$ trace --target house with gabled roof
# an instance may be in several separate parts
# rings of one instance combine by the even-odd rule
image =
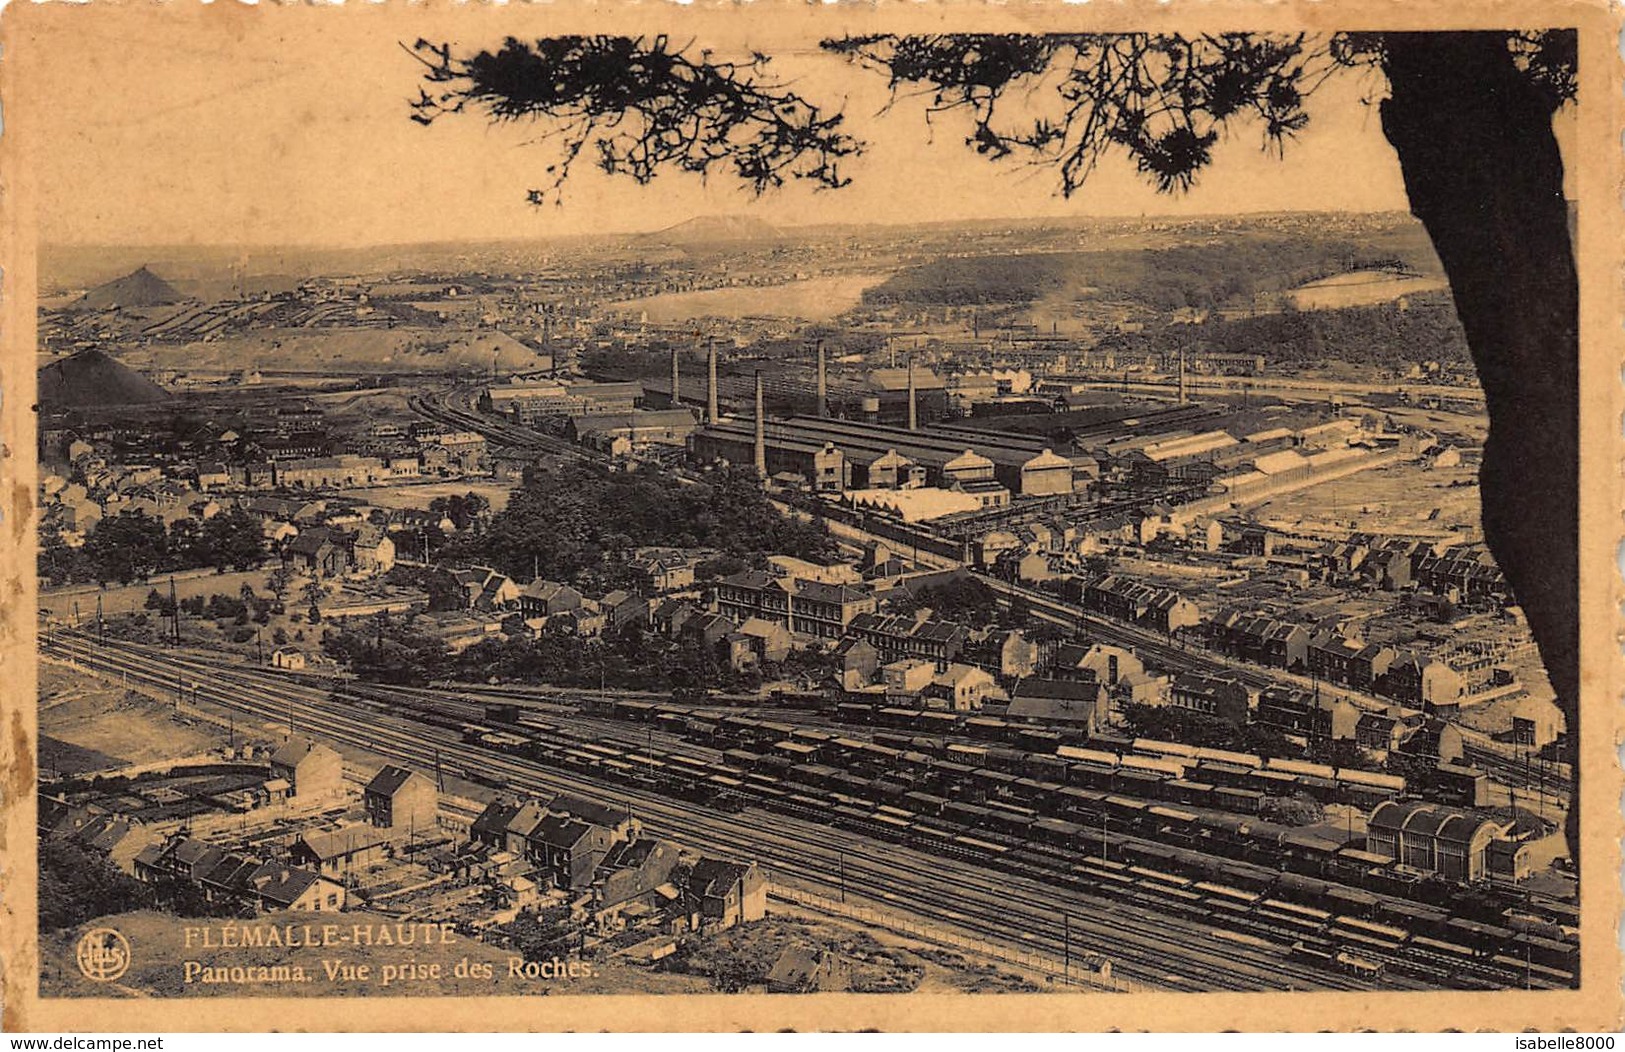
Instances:
[[[343,909],[347,894],[343,885],[309,870],[265,862],[248,875],[245,890],[260,909],[308,912],[335,912]]]
[[[293,862],[334,878],[340,878],[384,860],[389,854],[392,842],[391,831],[369,825],[351,824],[338,829],[306,833],[297,840],[290,850],[289,857]]]
[[[667,903],[679,893],[668,883],[680,860],[679,848],[674,842],[643,837],[635,841],[615,843],[601,863],[593,886],[594,896],[593,912],[600,927],[615,926],[624,910],[641,903],[653,905]]]
[[[1251,710],[1256,701],[1252,691],[1245,683],[1235,677],[1182,674],[1175,677],[1170,688],[1169,703],[1174,707],[1205,715],[1215,716],[1237,726],[1244,726],[1249,720]]]
[[[617,839],[627,840],[636,839],[641,833],[641,824],[626,807],[610,805],[571,793],[561,793],[545,804],[547,811],[571,816],[610,829]]]
[[[697,606],[686,600],[670,598],[657,603],[651,614],[651,625],[655,631],[668,637],[676,637],[689,619],[699,616],[704,612]]]
[[[703,613],[684,622],[680,635],[697,637],[707,646],[715,647],[722,643],[727,636],[737,631],[737,624],[724,615]]]
[[[692,931],[716,932],[765,917],[769,883],[766,873],[754,862],[743,863],[703,856],[691,869],[682,888],[684,908]]]
[[[1090,734],[1103,724],[1109,712],[1110,698],[1105,686],[1089,674],[1063,680],[1053,680],[1030,677],[1019,680],[1011,692],[1008,714],[1013,718],[1064,723],[1083,727]]]
[[[350,545],[353,561],[354,574],[370,576],[386,573],[394,567],[397,553],[395,543],[384,530],[374,524],[360,524],[351,535]]]
[[[303,530],[286,543],[281,553],[285,564],[296,570],[320,576],[332,577],[344,574],[350,566],[350,550],[345,536],[338,531],[314,526]]]
[[[335,750],[306,738],[289,738],[270,756],[270,779],[284,779],[289,785],[287,796],[302,806],[315,806],[324,804],[343,794],[343,759]]]
[[[398,831],[412,830],[419,834],[432,833],[436,827],[438,819],[438,791],[434,782],[424,775],[396,765],[386,765],[368,782],[363,791],[363,803],[370,823],[376,827]]]
[[[853,966],[850,960],[829,948],[792,944],[783,949],[766,976],[766,985],[769,993],[838,993],[850,990],[853,978]]]
[[[842,689],[850,691],[860,689],[872,682],[880,666],[878,652],[868,641],[857,637],[847,637],[835,648],[834,655],[838,663],[837,678]]]
[[[529,855],[529,839],[545,818],[547,813],[544,808],[544,802],[533,799],[523,801],[509,816],[505,825],[502,847],[510,853],[523,857]]]
[[[521,588],[517,600],[521,614],[527,619],[545,618],[580,609],[584,601],[582,594],[570,585],[538,578]]]
[[[206,872],[200,875],[197,881],[207,902],[222,903],[240,900],[252,875],[262,864],[260,860],[233,853],[225,855]]]
[[[163,841],[151,844],[137,855],[133,867],[136,878],[149,883],[172,879],[196,881],[221,861],[227,854],[224,848],[178,833]]]
[[[618,629],[633,623],[648,625],[650,617],[651,600],[642,595],[617,588],[606,594],[596,602],[606,628]]]
[[[548,813],[528,837],[528,856],[551,877],[555,887],[567,891],[581,891],[591,886],[599,864],[607,855],[615,840],[613,832],[606,827],[577,819],[566,814]]]

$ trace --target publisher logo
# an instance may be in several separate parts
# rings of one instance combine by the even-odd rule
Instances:
[[[84,934],[77,945],[76,962],[83,975],[92,981],[103,982],[115,980],[124,974],[129,967],[131,953],[129,943],[119,931],[109,928],[94,928]]]

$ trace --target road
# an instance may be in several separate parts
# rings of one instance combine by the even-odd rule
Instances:
[[[1397,398],[1401,392],[1408,392],[1412,398],[1436,398],[1483,404],[1484,394],[1481,387],[1442,386],[1416,383],[1405,384],[1323,380],[1297,380],[1267,377],[1211,377],[1187,376],[1186,385],[1192,392],[1208,391],[1239,394],[1245,391],[1253,395],[1269,394],[1290,401],[1320,401],[1334,394],[1356,401],[1373,394]],[[1131,390],[1175,394],[1179,382],[1171,377],[1165,380],[1132,380],[1126,386]],[[1126,388],[1121,378],[1059,377],[1090,388],[1121,391]]]
[[[47,645],[50,652],[97,671],[125,675],[161,690],[195,691],[199,700],[264,720],[267,730],[292,723],[297,730],[428,770],[437,762],[451,769],[499,778],[515,792],[586,792],[630,806],[650,833],[704,846],[708,850],[761,861],[781,880],[913,918],[919,922],[1057,959],[1063,954],[1063,917],[1070,926],[1072,952],[1095,952],[1112,958],[1117,975],[1136,984],[1177,990],[1384,989],[1422,986],[1404,976],[1391,976],[1379,985],[1319,970],[1288,957],[1285,947],[1243,945],[1194,920],[877,840],[854,833],[750,808],[736,816],[468,745],[452,731],[333,703],[328,692],[274,673],[230,668],[132,644],[100,644],[59,631]]]

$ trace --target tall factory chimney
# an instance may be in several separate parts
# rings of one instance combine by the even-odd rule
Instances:
[[[820,339],[816,342],[817,365],[816,381],[817,389],[816,415],[821,418],[829,416],[828,407],[827,371],[824,340]]]
[[[909,354],[907,361],[907,428],[912,431],[918,429],[917,396],[915,381],[913,355]]]
[[[714,336],[707,341],[708,363],[707,423],[714,425],[719,422],[717,371],[717,355]]]
[[[671,390],[669,404],[671,408],[678,408],[682,405],[680,384],[679,351],[677,346],[673,345],[671,352],[670,370]]]
[[[763,384],[761,373],[758,369],[755,373],[755,415],[754,440],[755,468],[759,477],[765,478],[767,474],[766,465],[765,423]]]
[[[1182,405],[1187,403],[1186,363],[1185,352],[1182,347],[1179,352],[1178,363],[1178,403]]]

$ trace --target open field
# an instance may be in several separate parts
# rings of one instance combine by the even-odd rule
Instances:
[[[79,585],[67,589],[40,591],[38,607],[69,623],[73,623],[76,603],[79,624],[94,626],[98,593],[101,597],[104,616],[142,612],[148,596],[155,589],[167,598],[170,586],[170,575],[165,575],[148,581],[99,589],[93,585]],[[178,599],[219,594],[236,597],[245,582],[262,594],[267,592],[266,583],[273,566],[267,564],[263,569],[222,573],[187,571],[174,574],[175,592]]]
[[[732,288],[665,294],[612,303],[614,309],[631,312],[647,312],[649,322],[668,323],[709,316],[768,316],[823,321],[834,318],[857,304],[864,290],[883,282],[888,275],[877,273],[805,280],[764,287]]]
[[[508,335],[492,330],[398,326],[391,328],[262,329],[201,342],[171,345],[155,344],[119,354],[122,361],[136,368],[187,371],[255,369],[271,371],[295,370],[324,373],[431,372],[492,368],[494,355],[499,370],[534,369],[540,362],[536,354]]]
[[[1358,474],[1275,498],[1255,507],[1260,521],[1310,526],[1354,523],[1366,532],[1442,537],[1452,531],[1475,538],[1482,535],[1477,466],[1426,469],[1415,463],[1402,463]]]
[[[131,764],[139,764],[200,753],[225,742],[224,735],[217,736],[210,725],[178,717],[169,706],[97,677],[86,676],[50,660],[39,662],[40,767],[48,773],[75,773]]]
[[[344,491],[344,495],[364,502],[369,505],[386,509],[427,508],[432,501],[440,497],[463,496],[471,492],[484,496],[489,501],[493,511],[499,511],[506,507],[513,488],[513,482],[495,482],[473,479],[384,486]]]
[[[1337,309],[1390,302],[1412,294],[1441,291],[1448,288],[1443,276],[1407,276],[1378,271],[1361,270],[1337,275],[1303,284],[1291,290],[1286,296],[1297,310]]]

